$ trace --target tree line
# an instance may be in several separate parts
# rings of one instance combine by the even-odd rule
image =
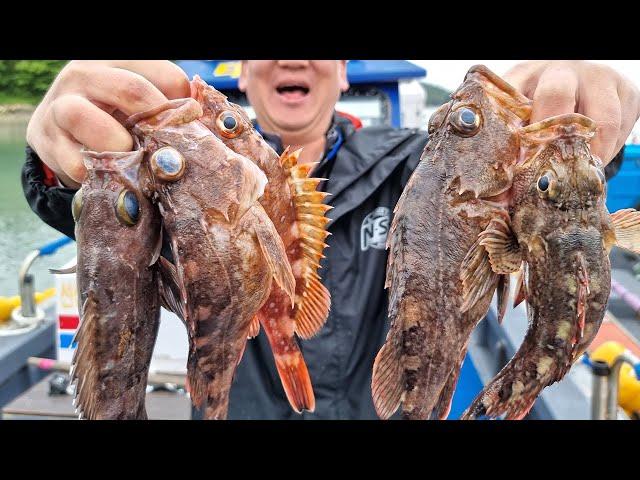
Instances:
[[[58,73],[68,61],[65,60],[0,60],[0,103],[27,103],[34,104],[38,103],[47,90]]]

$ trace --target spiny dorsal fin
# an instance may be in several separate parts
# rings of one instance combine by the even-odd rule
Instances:
[[[291,153],[288,146],[281,156],[281,164],[288,174],[288,180],[296,211],[296,218],[298,229],[300,233],[300,250],[302,254],[302,293],[296,297],[296,310],[294,319],[296,324],[295,331],[302,338],[307,339],[315,335],[324,324],[327,318],[330,306],[330,295],[328,291],[320,281],[317,271],[320,261],[325,256],[321,253],[327,245],[324,240],[330,234],[326,229],[329,219],[325,216],[326,212],[332,208],[322,202],[328,194],[317,190],[318,186],[324,179],[307,177],[316,164],[297,164],[301,149]]]

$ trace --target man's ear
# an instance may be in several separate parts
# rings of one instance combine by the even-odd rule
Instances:
[[[347,77],[347,69],[346,65],[348,60],[339,60],[338,70],[340,89],[342,92],[346,92],[349,88],[349,83]]]
[[[241,68],[240,75],[238,79],[238,87],[240,91],[244,93],[246,90],[247,85],[248,69],[248,64],[247,60],[242,60],[241,63]]]

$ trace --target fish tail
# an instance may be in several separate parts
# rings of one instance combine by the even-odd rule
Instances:
[[[308,370],[302,354],[296,344],[296,350],[291,353],[283,354],[274,353],[275,363],[287,398],[292,408],[298,413],[307,410],[311,412],[315,411],[315,398]]]
[[[315,411],[315,398],[311,381],[306,364],[301,351],[295,338],[294,330],[295,324],[291,314],[286,293],[275,287],[267,301],[260,311],[259,318],[270,344],[279,376],[284,390],[291,407],[299,414],[302,410]]]

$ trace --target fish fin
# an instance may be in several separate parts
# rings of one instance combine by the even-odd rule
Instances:
[[[260,325],[259,316],[255,315],[252,320],[250,325],[249,330],[247,337],[249,339],[255,338],[259,334],[260,330]]]
[[[502,218],[493,218],[485,230],[484,229],[479,235],[480,244],[485,248],[489,256],[489,260],[493,271],[499,274],[506,274],[518,271],[522,263],[522,256],[518,242],[509,225],[508,221]]]
[[[503,320],[508,305],[510,289],[510,274],[503,274],[499,276],[497,290],[498,318],[498,323],[501,324]]]
[[[298,413],[307,410],[311,412],[315,411],[315,398],[311,381],[305,361],[299,349],[288,354],[278,354],[274,351],[274,356],[276,367],[288,400],[292,408]]]
[[[269,266],[275,280],[279,287],[290,297],[292,306],[294,305],[295,299],[295,278],[292,272],[291,266],[287,257],[284,245],[273,224],[270,220],[262,207],[257,202],[254,207],[259,220],[254,225],[254,230],[263,255]]]
[[[330,294],[321,282],[317,273],[321,259],[324,258],[323,251],[327,246],[324,239],[331,234],[325,229],[329,221],[325,214],[331,207],[323,203],[324,198],[329,194],[317,190],[318,185],[322,179],[307,177],[314,165],[309,163],[298,165],[298,160],[301,149],[290,154],[288,146],[280,157],[281,165],[289,175],[288,180],[296,212],[296,220],[300,236],[299,240],[302,257],[301,273],[303,282],[301,292],[297,299],[296,311],[294,319],[296,324],[295,331],[301,338],[306,339],[313,337],[322,327],[326,321],[330,307]]]
[[[77,264],[70,267],[58,269],[49,269],[50,274],[75,274],[77,269]]]
[[[640,211],[629,208],[616,211],[610,215],[611,220],[614,228],[617,246],[635,253],[640,254]]]
[[[162,226],[159,230],[157,241],[155,246],[154,249],[151,261],[150,260],[149,266],[151,266],[155,264],[160,256],[163,244],[163,229]]]
[[[391,417],[401,404],[404,387],[404,376],[401,363],[402,353],[401,344],[397,339],[398,336],[387,335],[387,340],[376,356],[373,367],[372,382],[372,392],[374,407],[379,417],[384,420]]]
[[[458,361],[450,373],[444,386],[441,392],[437,403],[434,409],[435,418],[441,420],[445,420],[449,415],[451,409],[453,397],[459,377],[462,364],[465,358],[467,350],[466,345],[460,355]]]
[[[178,316],[185,323],[187,316],[186,301],[186,292],[183,284],[181,280],[176,267],[164,257],[160,257],[158,262],[160,274],[159,281],[160,296],[164,307]]]
[[[191,351],[188,358],[187,379],[189,387],[189,393],[193,404],[196,408],[200,408],[207,397],[207,393],[209,381],[200,368],[197,363],[197,356],[195,352]]]
[[[526,264],[524,264],[518,273],[516,284],[515,294],[513,306],[514,308],[518,306],[521,302],[527,299],[527,287],[525,279],[525,272]]]
[[[477,301],[495,288],[499,280],[498,274],[502,275],[517,271],[522,263],[521,252],[517,240],[513,234],[507,219],[496,217],[491,220],[486,228],[479,235],[462,262],[460,275],[463,285],[463,303],[460,311],[465,312],[472,308]]]
[[[463,313],[469,310],[482,298],[487,294],[495,290],[499,277],[492,269],[490,262],[489,256],[484,246],[480,245],[480,238],[474,243],[465,257],[461,265],[460,277],[463,286],[462,303],[460,309]]]
[[[98,373],[96,369],[94,358],[94,350],[95,343],[91,341],[91,331],[95,326],[98,319],[98,305],[93,294],[89,292],[81,308],[81,321],[72,342],[77,342],[77,346],[73,354],[71,364],[71,382],[76,384],[74,399],[74,404],[82,418],[94,419],[96,414],[96,406],[97,402],[96,393],[100,391]]]

